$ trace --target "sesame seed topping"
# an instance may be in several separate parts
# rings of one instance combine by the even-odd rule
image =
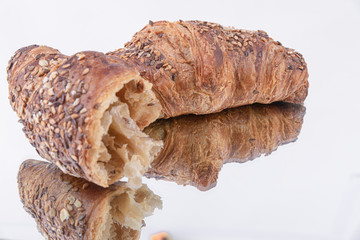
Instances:
[[[85,58],[85,54],[80,53],[75,55],[77,56],[79,61],[84,59]]]
[[[80,99],[78,98],[77,97],[73,104],[73,106],[77,106],[80,102]]]
[[[35,67],[33,71],[32,70],[31,75],[36,75],[38,73],[39,69],[38,67]]]
[[[75,197],[71,196],[70,195],[67,199],[69,202],[69,204],[73,204],[75,201],[76,200]]]
[[[53,87],[48,90],[48,95],[53,96],[54,95],[54,91]]]
[[[51,217],[55,217],[56,216],[56,212],[54,208],[51,208],[49,211],[49,216]]]
[[[70,62],[69,64],[66,64],[61,67],[64,69],[66,69],[70,67],[71,66]]]
[[[68,211],[64,208],[60,211],[60,220],[63,222],[69,218],[70,216]]]
[[[30,65],[26,68],[30,71],[34,70],[35,67],[32,65]]]
[[[54,80],[58,75],[58,72],[52,72],[49,77],[50,80]]]
[[[76,119],[80,117],[80,115],[75,113],[76,114],[72,114],[71,117],[72,119]]]
[[[82,187],[82,188],[84,191],[87,187],[88,189],[89,183],[84,183]]]
[[[73,209],[73,207],[69,204],[66,205],[67,210],[72,211]]]
[[[88,110],[86,108],[82,108],[79,113],[82,114],[86,112]]]
[[[47,67],[48,66],[48,62],[46,60],[42,59],[40,60],[39,61],[39,65],[43,67]]]
[[[80,202],[77,198],[76,201],[75,200],[74,205],[76,208],[80,208],[82,205],[81,200]]]
[[[85,68],[83,72],[82,71],[82,75],[87,75],[85,74],[89,73],[89,68]]]

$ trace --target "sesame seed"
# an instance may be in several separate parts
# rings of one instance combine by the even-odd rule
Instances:
[[[69,204],[73,204],[75,201],[76,200],[75,197],[71,196],[70,195],[67,199],[69,202]]]
[[[83,108],[80,110],[80,114],[82,114],[86,112],[88,110],[85,108]]]
[[[52,80],[56,78],[58,76],[58,72],[52,72],[49,77],[50,80]]]
[[[160,69],[163,65],[162,63],[158,63],[156,66],[156,69]]]
[[[66,69],[70,67],[71,66],[70,62],[69,64],[66,64],[61,67],[64,69]]]
[[[60,220],[63,222],[69,218],[70,216],[68,211],[64,208],[60,211]]]
[[[28,72],[24,75],[24,79],[26,79],[30,74],[30,72]]]
[[[39,68],[37,67],[35,67],[33,71],[32,70],[31,75],[36,75],[38,72]]]
[[[30,71],[34,70],[35,67],[32,65],[30,65],[26,68]]]
[[[89,73],[89,68],[85,68],[83,72],[82,71],[82,75],[87,75],[85,74]]]
[[[53,96],[54,95],[54,91],[53,87],[48,90],[48,95]]]
[[[59,115],[61,113],[63,109],[63,105],[59,105],[58,110]]]
[[[80,202],[77,198],[76,201],[75,200],[74,205],[76,208],[80,208],[82,205],[81,200]]]
[[[71,90],[72,84],[70,83],[68,83],[65,88],[65,93],[69,92],[70,88]]]
[[[86,190],[84,189],[88,188],[89,184],[90,183],[84,183],[82,187],[82,189]]]
[[[74,101],[73,106],[77,106],[80,102],[80,99],[78,98]]]
[[[67,210],[72,211],[73,209],[73,207],[69,204],[66,205]]]
[[[75,113],[76,114],[72,114],[71,117],[72,119],[76,119],[80,117],[80,115]]]
[[[51,217],[55,217],[56,213],[55,209],[53,208],[52,207],[49,211],[49,216]]]
[[[77,56],[79,61],[84,59],[85,58],[85,54],[80,53],[75,55]]]
[[[52,114],[56,115],[54,114],[56,114],[56,110],[54,106],[52,106],[51,109]]]
[[[45,74],[45,70],[42,68],[40,68],[38,72],[38,76],[40,77],[44,75]]]
[[[47,67],[48,65],[48,61],[47,61],[43,59],[42,59],[40,60],[39,61],[39,65],[43,67]]]
[[[51,125],[52,123],[52,125],[56,124],[56,121],[55,120],[51,118],[49,121]]]

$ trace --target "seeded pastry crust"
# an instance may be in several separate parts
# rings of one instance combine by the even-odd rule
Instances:
[[[152,178],[163,179],[185,185],[192,185],[203,191],[208,190],[216,185],[218,174],[224,163],[235,162],[242,163],[259,157],[263,154],[267,155],[276,150],[279,146],[296,140],[300,132],[305,114],[305,107],[293,104],[278,104],[262,105],[257,104],[226,110],[220,113],[203,116],[196,116],[192,115],[157,121],[143,130],[150,136],[155,139],[164,141],[164,147],[154,161],[145,176]]]
[[[105,55],[97,52],[81,52],[72,56],[66,56],[52,48],[34,45],[18,50],[9,62],[8,75],[10,102],[24,126],[24,132],[42,157],[53,162],[66,173],[84,178],[101,186],[106,187],[124,177],[128,177],[131,184],[135,187],[140,185],[141,177],[162,147],[161,141],[154,141],[141,131],[145,127],[159,118],[165,118],[188,114],[209,114],[228,108],[255,103],[269,103],[278,101],[301,103],[306,99],[308,87],[308,75],[306,63],[300,54],[291,49],[286,48],[262,31],[253,31],[225,28],[217,24],[198,21],[183,21],[173,22],[161,21],[156,23],[151,22],[133,37],[123,48]]]
[[[70,56],[63,55],[56,50],[48,47],[35,45],[18,50],[10,62],[8,73],[10,100],[11,105],[16,112],[24,126],[23,130],[31,143],[42,157],[53,162],[64,172],[77,177],[82,177],[101,186],[105,187],[125,176],[133,181],[135,185],[139,185],[139,178],[149,166],[151,161],[162,146],[161,142],[154,141],[141,132],[142,128],[159,117],[161,110],[161,106],[151,89],[151,83],[141,78],[137,71],[126,65],[122,60],[96,52],[83,52]]]
[[[117,56],[123,59],[132,66],[136,67],[143,77],[153,83],[155,92],[163,108],[163,112],[167,118],[187,114],[207,114],[217,112],[227,108],[256,103],[266,104],[278,101],[294,103],[303,103],[308,93],[308,73],[307,66],[301,54],[291,49],[284,47],[281,43],[270,38],[265,31],[254,31],[226,28],[218,24],[200,21],[185,21],[171,22],[163,21],[151,22],[133,36],[132,40],[122,48],[107,54]]]
[[[155,208],[161,208],[162,203],[159,196],[156,195],[144,185],[135,190],[128,187],[126,183],[122,182],[116,183],[106,189],[88,182],[83,179],[73,177],[62,173],[55,165],[45,162],[33,160],[25,160],[21,166],[18,175],[18,185],[20,197],[25,209],[36,221],[39,230],[46,239],[77,239],[97,240],[110,239],[139,239],[141,227],[144,225],[143,218],[151,215]]]

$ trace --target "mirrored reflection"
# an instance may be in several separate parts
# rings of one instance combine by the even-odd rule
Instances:
[[[257,104],[226,110],[220,113],[203,116],[192,115],[157,121],[143,130],[152,138],[164,141],[164,147],[152,163],[151,168],[145,175],[150,178],[162,179],[180,184],[194,186],[203,191],[208,190],[215,186],[219,173],[224,163],[235,162],[243,163],[259,157],[263,154],[267,155],[276,150],[279,146],[296,140],[300,132],[306,108],[300,105],[281,103],[277,103],[269,105],[261,105]]]
[[[125,182],[120,182],[113,185],[106,189],[78,178],[63,174],[57,167],[50,163],[34,160],[26,160],[21,166],[18,175],[18,184],[20,197],[26,211],[34,217],[36,221],[38,229],[46,239],[139,239],[141,227],[146,223],[142,219],[151,215],[156,208],[162,208],[162,203],[160,197],[156,195],[144,184],[136,190],[129,188]]]

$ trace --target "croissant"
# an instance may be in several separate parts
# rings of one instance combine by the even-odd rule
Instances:
[[[172,117],[185,114],[206,114],[220,111],[224,109],[254,103],[268,103],[279,101],[302,103],[306,97],[308,86],[308,76],[306,64],[300,54],[284,47],[280,43],[273,40],[263,31],[252,31],[228,29],[217,24],[195,21],[170,23],[165,21],[151,23],[134,36],[132,40],[122,49],[105,54],[89,51],[81,52],[71,56],[65,56],[58,51],[49,47],[32,45],[18,50],[8,64],[9,99],[12,107],[16,112],[24,126],[23,130],[31,143],[42,157],[53,162],[64,172],[77,177],[82,177],[101,186],[106,187],[124,177],[129,177],[129,185],[135,187],[141,185],[141,177],[162,147],[162,142],[150,138],[141,130],[157,119]]]
[[[281,145],[296,141],[301,129],[305,112],[305,107],[293,104],[279,104],[261,105],[255,104],[226,110],[220,113],[203,116],[183,116],[171,119],[159,120],[153,123],[144,130],[151,138],[164,141],[164,147],[152,163],[150,169],[144,174],[149,178],[163,179],[185,185],[192,185],[203,191],[213,188],[216,184],[219,172],[224,164],[230,162],[238,162],[242,163],[259,157],[263,154],[267,155],[274,151]]]
[[[21,166],[18,175],[18,185],[20,197],[26,211],[35,219],[39,230],[46,239],[77,239],[97,240],[110,239],[139,239],[141,227],[144,225],[143,218],[152,215],[155,208],[162,208],[162,203],[160,197],[156,195],[145,185],[135,190],[128,187],[125,182],[119,182],[106,189],[78,178],[63,174],[55,165],[41,161],[31,160],[25,160]]]

